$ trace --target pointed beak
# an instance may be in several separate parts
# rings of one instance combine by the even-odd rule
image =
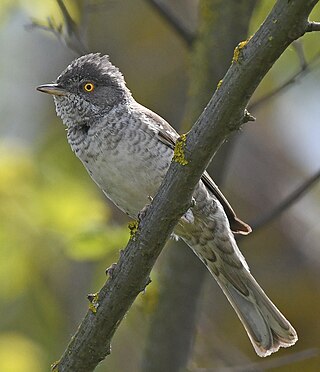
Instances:
[[[57,84],[53,83],[51,84],[46,84],[38,86],[36,89],[41,92],[47,93],[53,95],[61,96],[65,96],[67,93],[67,91],[63,88]]]

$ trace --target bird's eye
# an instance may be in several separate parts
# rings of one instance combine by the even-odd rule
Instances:
[[[89,82],[87,82],[83,84],[83,90],[86,92],[91,92],[93,91],[95,87],[93,83]]]

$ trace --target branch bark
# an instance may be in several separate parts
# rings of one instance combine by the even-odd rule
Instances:
[[[184,166],[173,161],[159,190],[133,238],[129,242],[113,272],[112,276],[95,297],[94,307],[89,310],[69,344],[61,359],[53,368],[57,371],[70,371],[85,372],[92,371],[110,352],[110,342],[117,328],[136,297],[147,285],[151,269],[178,220],[189,207],[194,188],[214,154],[230,133],[239,129],[246,119],[245,108],[255,89],[274,63],[293,40],[303,36],[308,26],[308,16],[319,0],[278,0],[271,12],[254,36],[248,41],[239,44],[235,51],[233,61],[220,86],[216,91],[205,109],[187,136],[184,151],[188,165]]]

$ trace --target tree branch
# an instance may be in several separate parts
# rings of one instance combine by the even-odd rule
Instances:
[[[309,32],[320,31],[320,22],[309,22],[307,27],[306,32]]]
[[[170,7],[166,4],[160,1],[156,0],[148,0],[148,1],[158,12],[172,27],[185,43],[189,46],[191,46],[195,38],[194,35],[183,23],[174,13]]]
[[[118,326],[136,297],[147,285],[150,272],[165,243],[179,219],[190,205],[194,188],[215,152],[231,132],[239,129],[243,120],[245,108],[255,89],[274,63],[292,41],[302,36],[306,32],[309,14],[319,0],[290,0],[278,0],[268,17],[256,33],[250,40],[239,44],[235,51],[233,61],[220,86],[216,91],[205,109],[187,136],[185,143],[184,152],[188,165],[184,166],[173,161],[159,190],[152,202],[138,228],[120,258],[112,276],[95,297],[94,307],[89,310],[69,344],[60,361],[54,365],[54,370],[61,372],[85,372],[92,371],[110,352],[111,340]]]
[[[43,25],[37,20],[32,20],[31,23],[26,25],[25,28],[28,30],[38,29],[46,31],[51,33],[65,46],[76,54],[78,55],[85,54],[89,52],[89,50],[84,40],[84,34],[77,23],[73,20],[64,3],[63,0],[56,0],[62,14],[63,20],[63,24],[56,25],[52,18],[48,17],[47,21],[47,25]]]
[[[295,190],[286,198],[275,208],[264,216],[263,216],[252,224],[250,224],[252,228],[254,233],[260,229],[264,227],[277,218],[288,209],[310,190],[310,188],[316,184],[320,179],[320,170],[313,175]]]

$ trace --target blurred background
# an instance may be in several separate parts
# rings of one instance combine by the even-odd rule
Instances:
[[[98,291],[106,280],[105,269],[118,259],[120,249],[124,248],[129,236],[126,218],[109,203],[91,180],[67,144],[65,128],[56,116],[52,99],[36,91],[35,86],[53,81],[82,49],[110,54],[110,59],[124,73],[128,86],[138,101],[161,115],[180,132],[186,131],[204,107],[231,62],[234,46],[255,32],[274,4],[271,0],[248,0],[223,2],[215,0],[171,0],[158,2],[145,0],[63,1],[74,22],[63,16],[60,0],[2,0],[0,6],[0,204],[0,372],[40,372],[49,370],[49,365],[59,358],[88,308],[87,294]],[[286,51],[268,74],[252,99],[250,112],[257,118],[256,122],[247,124],[220,149],[210,170],[240,218],[260,229],[238,242],[256,279],[298,331],[299,341],[295,346],[263,360],[256,356],[241,324],[219,288],[188,248],[180,243],[168,243],[151,275],[152,283],[137,299],[114,336],[111,355],[98,367],[98,371],[301,371],[319,371],[320,323],[320,184],[315,182],[299,200],[267,223],[260,222],[287,197],[320,170],[319,84],[320,80],[320,33],[308,34]],[[289,80],[290,84],[272,97],[261,100]],[[312,15],[312,20],[320,20],[319,5]],[[290,79],[298,72],[298,79]]]

